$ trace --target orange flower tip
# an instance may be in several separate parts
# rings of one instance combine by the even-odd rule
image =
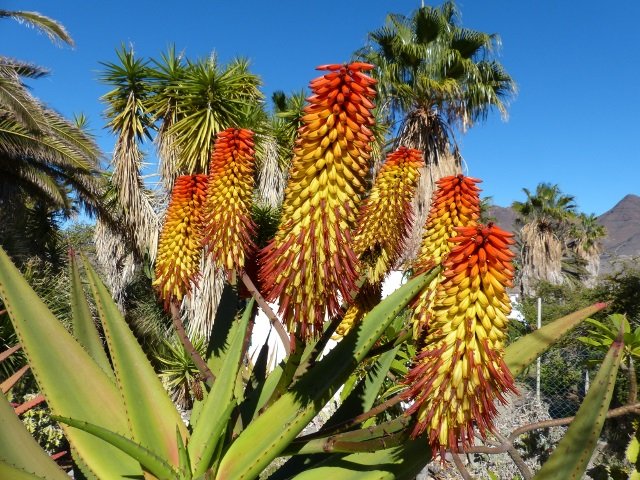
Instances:
[[[375,66],[371,64],[362,62],[353,62],[349,64],[348,63],[347,67],[349,70],[356,71],[368,71],[372,70],[376,67]]]
[[[316,70],[322,70],[335,71],[339,70],[345,66],[342,64],[324,64],[326,65],[321,65],[316,67]]]

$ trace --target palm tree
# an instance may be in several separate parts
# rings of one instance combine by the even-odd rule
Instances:
[[[42,67],[0,55],[0,210],[10,211],[15,216],[18,211],[23,211],[25,217],[37,211],[49,219],[59,215],[66,219],[80,206],[91,213],[103,211],[100,200],[103,188],[98,176],[100,153],[92,136],[85,132],[86,120],[81,116],[73,122],[67,120],[32,95],[24,83],[24,79],[38,79],[49,73]],[[54,20],[34,12],[0,10],[0,18],[12,18],[31,26],[46,34],[52,41],[72,45],[73,41],[62,26]]]
[[[563,269],[563,257],[566,251],[565,246],[572,222],[576,215],[576,205],[573,196],[562,193],[558,185],[553,185],[549,183],[539,183],[534,194],[526,188],[522,189],[528,198],[523,202],[513,202],[512,207],[518,215],[515,223],[522,228],[519,233],[521,252],[521,291],[528,295],[533,293],[536,282],[542,280],[558,285],[564,282],[565,278],[569,273],[569,269]],[[574,274],[579,276],[581,271],[577,268]]]
[[[408,250],[408,258],[412,258],[420,240],[421,231],[427,214],[435,182],[443,176],[461,173],[461,157],[457,149],[454,130],[464,131],[478,121],[484,120],[493,108],[506,117],[506,102],[515,92],[515,83],[502,66],[492,56],[499,43],[499,36],[461,27],[458,11],[453,1],[448,1],[439,7],[421,7],[410,17],[394,14],[388,16],[385,25],[369,34],[369,45],[355,53],[359,58],[378,66],[373,75],[378,79],[380,111],[397,133],[394,147],[403,145],[423,151],[425,163],[414,204],[416,219]]]
[[[571,233],[571,240],[569,243],[569,247],[574,253],[579,258],[585,263],[586,276],[583,280],[586,285],[590,287],[595,286],[595,282],[599,272],[600,262],[600,256],[602,252],[602,240],[607,234],[606,228],[599,223],[595,214],[588,214],[580,213],[576,218],[572,226]]]

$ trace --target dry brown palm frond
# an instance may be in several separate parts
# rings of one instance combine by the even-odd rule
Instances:
[[[162,123],[154,140],[159,159],[159,171],[161,182],[164,192],[163,197],[168,197],[173,188],[173,185],[176,178],[183,173],[178,169],[179,155],[178,147],[176,147],[175,136],[169,133],[172,123],[167,117]]]
[[[214,322],[216,312],[223,290],[226,276],[223,270],[216,268],[212,260],[210,255],[202,255],[200,262],[200,268],[201,276],[198,281],[193,287],[191,295],[184,298],[181,308],[181,313],[189,338],[203,337],[208,339]]]
[[[552,284],[559,285],[563,283],[562,266],[562,259],[563,255],[562,242],[544,222],[533,221],[524,225],[520,231],[522,270],[521,274],[522,290],[526,295],[534,294],[534,285],[540,280],[544,280]]]
[[[275,208],[279,207],[283,200],[286,183],[287,172],[283,171],[280,165],[278,152],[279,150],[277,142],[275,138],[268,136],[260,136],[262,146],[259,150],[262,154],[259,159],[258,176],[258,183],[256,191],[257,204],[260,206],[267,206],[271,208]]]
[[[111,180],[116,189],[119,203],[122,209],[122,214],[121,218],[125,226],[134,242],[137,252],[141,258],[147,252],[152,262],[155,258],[159,231],[158,217],[153,207],[150,195],[146,190],[140,172],[142,161],[142,155],[135,137],[130,135],[120,135],[116,143],[113,159],[114,170]]]
[[[122,236],[118,233],[114,232],[108,224],[99,217],[96,222],[94,233],[94,239],[96,251],[96,257],[102,271],[105,282],[117,303],[120,310],[124,310],[124,293],[125,289],[134,278],[136,266],[134,256],[126,247],[127,242],[123,241]]]
[[[414,224],[409,235],[406,248],[402,258],[404,263],[410,263],[415,257],[421,241],[422,231],[429,211],[432,195],[436,188],[435,182],[443,177],[461,173],[461,157],[455,145],[451,146],[448,128],[436,112],[422,109],[416,109],[408,115],[401,128],[399,135],[396,140],[396,147],[401,146],[418,149],[423,152],[425,167],[420,169],[420,177],[412,207],[414,211]]]

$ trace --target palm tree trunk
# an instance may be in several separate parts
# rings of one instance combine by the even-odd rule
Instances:
[[[127,242],[123,241],[122,236],[118,233],[114,232],[109,225],[100,218],[97,218],[94,234],[94,240],[97,260],[104,275],[105,282],[116,302],[120,310],[124,311],[124,292],[126,287],[132,280],[134,276],[136,268],[134,256],[126,247]]]
[[[421,242],[422,231],[427,218],[433,193],[437,187],[436,182],[443,177],[462,173],[462,159],[456,147],[452,148],[447,127],[435,111],[417,108],[408,115],[402,126],[396,141],[396,147],[404,146],[422,151],[424,156],[425,167],[420,169],[420,177],[413,203],[414,221],[402,260],[406,264],[411,262],[415,257]]]
[[[198,282],[194,287],[190,296],[185,298],[182,303],[181,310],[182,317],[186,324],[186,329],[190,338],[194,338],[200,336],[208,339],[214,322],[217,309],[223,290],[226,278],[224,271],[216,267],[213,262],[210,255],[203,254],[200,261],[200,268],[201,276]]]
[[[258,170],[258,185],[256,190],[257,204],[261,206],[268,206],[271,208],[276,208],[280,206],[283,200],[286,183],[287,172],[282,170],[279,163],[278,152],[278,146],[274,138],[270,137],[262,137],[263,157]]]
[[[522,271],[521,276],[522,290],[525,295],[533,295],[535,291],[535,285],[538,281],[543,280],[558,286],[563,283],[562,266],[562,243],[556,235],[548,229],[541,227],[540,222],[534,221],[524,225],[520,232],[520,240],[522,244]]]

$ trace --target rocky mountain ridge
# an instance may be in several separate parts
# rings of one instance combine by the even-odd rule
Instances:
[[[598,222],[607,229],[607,236],[603,242],[603,252],[601,256],[602,271],[607,271],[610,267],[611,263],[617,260],[626,260],[636,257],[640,257],[640,195],[628,194],[609,210],[598,217]],[[508,231],[515,232],[516,213],[509,207],[494,206],[489,209],[489,214],[500,227]]]

